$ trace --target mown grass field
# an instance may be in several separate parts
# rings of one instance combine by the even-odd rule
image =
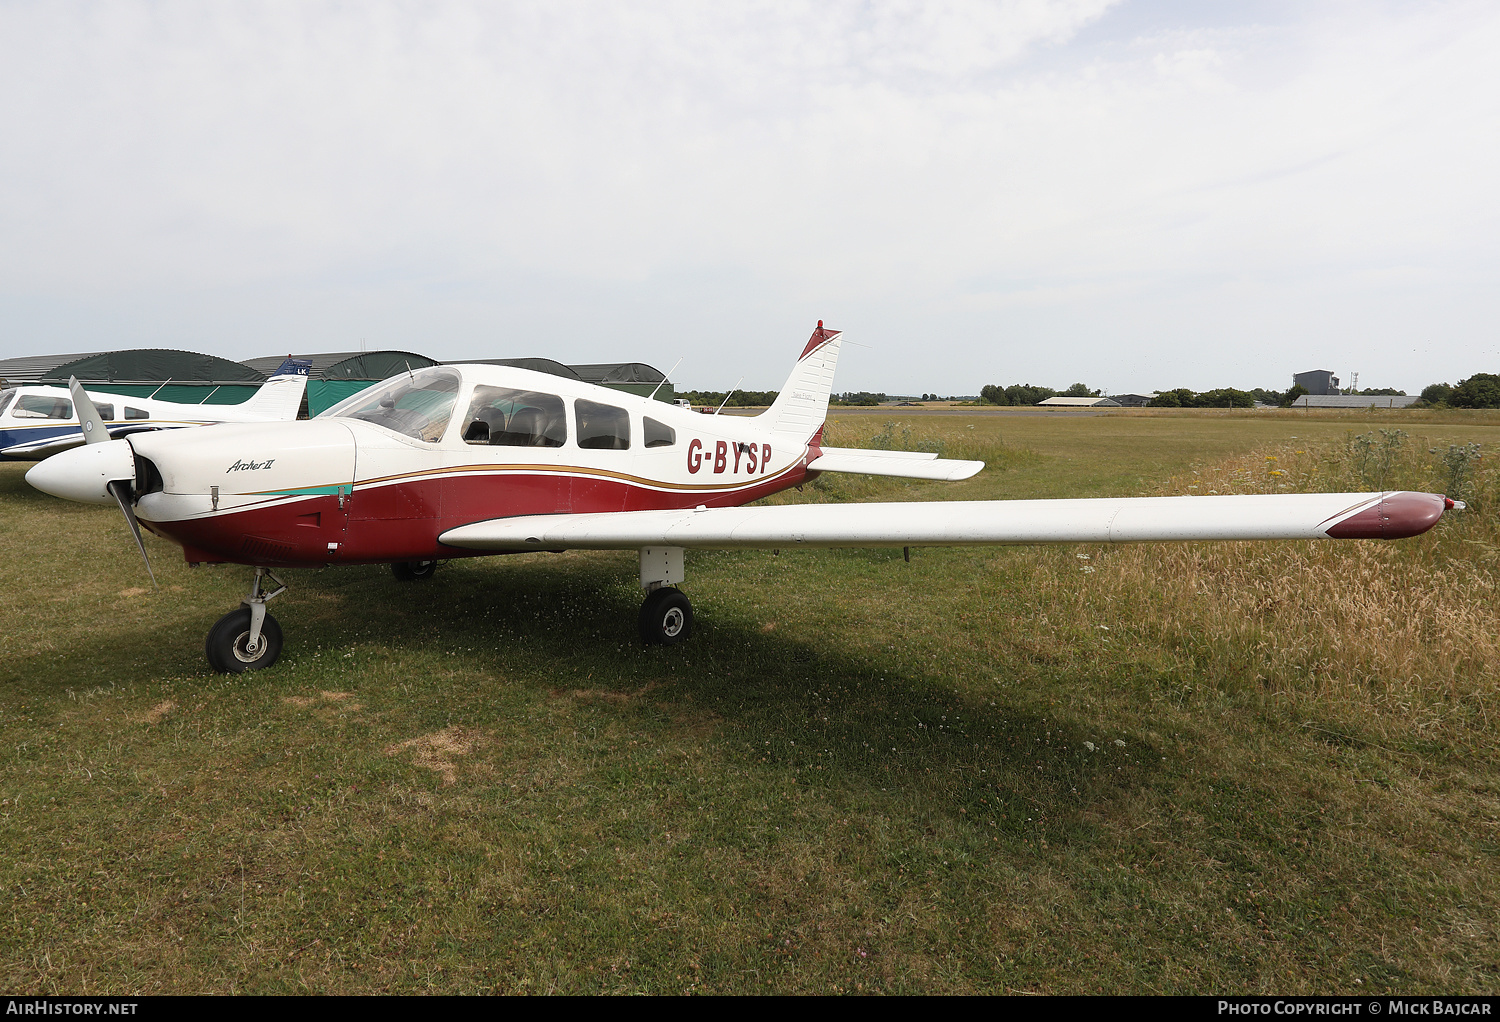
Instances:
[[[834,417],[831,443],[929,444],[991,464],[975,480],[949,485],[834,477],[776,500],[948,499],[1389,487],[1462,488],[1475,510],[1405,542],[914,550],[908,565],[899,550],[689,553],[686,584],[699,617],[691,643],[663,650],[638,646],[634,555],[581,553],[451,561],[429,583],[399,584],[381,567],[291,573],[292,589],[272,606],[288,637],[278,666],[231,679],[207,671],[202,637],[246,590],[247,569],[188,570],[175,549],[148,536],[162,589],[151,592],[118,512],[58,502],[25,486],[22,465],[0,465],[0,873],[0,981],[13,992],[1317,992],[1493,992],[1500,974],[1497,553],[1500,543],[1500,417],[1483,414],[1179,414],[1060,417]],[[1441,456],[1465,442],[1484,445],[1455,480]]]

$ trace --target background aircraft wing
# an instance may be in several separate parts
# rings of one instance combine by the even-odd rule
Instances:
[[[984,462],[944,459],[940,459],[933,453],[851,449],[822,447],[820,456],[808,464],[808,471],[850,473],[951,481],[966,479],[978,473],[984,466]]]
[[[66,449],[84,444],[83,435],[81,431],[15,445],[0,450],[0,454],[8,458],[40,460]]]
[[[1405,492],[1179,497],[797,505],[527,516],[481,521],[444,532],[439,541],[453,547],[499,551],[579,549],[634,549],[652,546],[730,548],[830,547],[1156,541],[1357,538],[1401,538],[1427,531],[1451,504],[1441,495]]]

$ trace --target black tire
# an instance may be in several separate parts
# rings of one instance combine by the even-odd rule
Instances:
[[[435,560],[396,562],[391,565],[392,572],[396,579],[402,581],[414,581],[430,579],[434,574],[439,563]]]
[[[267,668],[276,662],[283,647],[283,635],[278,623],[268,613],[262,624],[260,650],[255,654],[248,654],[245,649],[249,636],[251,611],[243,606],[221,618],[208,633],[205,646],[206,656],[211,667],[218,672],[234,674]]]
[[[673,645],[686,640],[691,633],[693,618],[692,608],[689,600],[679,589],[663,587],[650,592],[643,603],[639,617],[640,638],[647,644]]]

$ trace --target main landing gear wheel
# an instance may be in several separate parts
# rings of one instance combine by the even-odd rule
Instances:
[[[276,661],[283,647],[283,635],[277,621],[269,615],[264,616],[257,641],[251,645],[251,608],[242,606],[221,618],[210,631],[206,640],[205,650],[210,666],[222,673],[237,673],[269,667]]]
[[[655,644],[672,645],[687,639],[691,631],[693,616],[690,601],[679,589],[668,587],[661,587],[650,592],[643,603],[639,614],[639,626],[642,640],[649,645]]]
[[[438,562],[434,560],[397,562],[391,564],[392,572],[396,579],[402,581],[412,581],[429,579],[434,575]]]

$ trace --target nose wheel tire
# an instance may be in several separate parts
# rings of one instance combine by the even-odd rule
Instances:
[[[651,592],[642,604],[639,620],[641,638],[648,645],[660,644],[667,645],[676,644],[688,638],[692,629],[693,614],[690,601],[679,589],[663,586]]]
[[[437,567],[437,560],[397,562],[391,565],[392,572],[396,579],[402,581],[412,581],[430,579],[434,574]]]
[[[208,633],[205,646],[206,657],[213,669],[222,673],[242,673],[249,670],[258,670],[271,666],[278,658],[283,646],[283,635],[278,623],[269,615],[265,615],[257,647],[250,649],[251,610],[247,607],[240,607],[221,618]]]

